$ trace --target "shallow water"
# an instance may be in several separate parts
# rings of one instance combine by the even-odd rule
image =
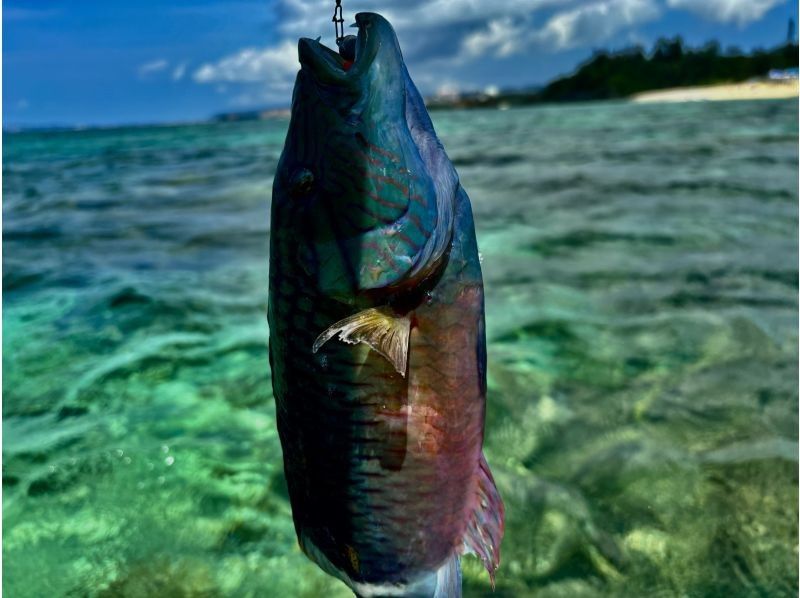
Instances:
[[[434,112],[435,124],[473,200],[486,282],[490,368],[486,451],[508,508],[507,530],[495,596],[793,596],[797,594],[798,443],[797,350],[797,103],[772,101],[665,105],[598,103],[506,111]],[[273,122],[4,136],[3,485],[3,589],[11,596],[349,596],[344,586],[320,573],[297,549],[282,472],[268,367],[266,318],[270,187],[287,122]],[[487,575],[471,557],[465,560],[465,595],[492,596]]]

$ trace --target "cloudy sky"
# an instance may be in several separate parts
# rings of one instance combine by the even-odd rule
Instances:
[[[333,0],[138,0],[134,2],[117,0],[3,0],[3,125],[108,124],[196,120],[217,112],[288,104],[297,67],[296,38],[320,36],[331,45]],[[785,40],[788,18],[797,19],[797,2],[784,0],[342,0],[347,20],[361,9],[384,13],[395,25],[413,78],[425,94],[492,87],[519,87],[544,83],[561,74],[568,73],[597,48],[618,49],[638,42],[648,47],[660,36],[682,35],[693,46],[715,38],[725,47],[771,47]]]

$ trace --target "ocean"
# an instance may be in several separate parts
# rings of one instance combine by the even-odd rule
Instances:
[[[465,596],[525,597],[668,596],[797,596],[798,565],[798,102],[780,101],[669,104],[589,103],[497,111],[435,111],[433,120],[473,202],[486,287],[489,383],[485,450],[507,508],[507,528],[495,593],[476,559],[464,558]],[[266,315],[271,182],[289,122],[275,121],[3,135],[3,590],[15,598],[70,596],[216,596],[347,597],[350,591],[318,570],[297,548],[282,468],[268,363]]]

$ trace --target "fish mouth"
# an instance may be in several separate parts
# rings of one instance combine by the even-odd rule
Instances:
[[[377,35],[371,34],[373,14],[369,13],[358,13],[355,25],[358,29],[354,62],[347,61],[339,53],[324,45],[317,39],[303,38],[299,40],[299,60],[303,69],[309,70],[318,81],[325,84],[341,85],[359,79],[361,75],[368,71],[377,53],[380,43]]]

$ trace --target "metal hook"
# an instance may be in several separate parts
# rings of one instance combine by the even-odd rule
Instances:
[[[336,33],[336,41],[338,45],[344,37],[344,20],[342,11],[341,0],[336,0],[336,5],[334,14],[332,20],[334,22]]]

